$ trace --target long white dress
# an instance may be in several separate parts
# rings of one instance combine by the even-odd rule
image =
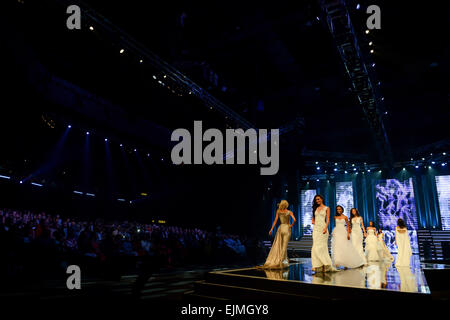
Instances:
[[[311,253],[312,268],[318,268],[325,267],[325,271],[329,271],[334,269],[332,263],[328,248],[328,239],[329,235],[328,230],[324,235],[323,230],[326,226],[326,211],[327,207],[325,205],[324,207],[316,209],[315,214],[315,221],[312,234],[313,242]]]
[[[412,253],[408,232],[407,228],[403,229],[396,227],[396,239],[398,251],[397,259],[395,265],[396,267],[403,266],[410,266],[410,260]]]
[[[364,255],[363,243],[364,237],[363,239],[363,234],[361,226],[362,222],[362,218],[360,217],[352,218],[352,225],[351,238],[353,245],[356,249],[357,251],[364,261],[364,264],[368,263],[367,262],[365,254]]]
[[[367,235],[365,248],[367,261],[378,261],[381,259],[380,258],[377,251],[378,247],[378,240],[376,235],[375,234],[375,230],[371,229],[370,228],[367,232],[368,235]]]
[[[347,237],[347,231],[346,224],[344,219],[336,219],[336,225],[332,233],[332,259],[335,266],[340,266],[348,268],[354,268],[359,267],[365,264],[364,260],[359,254],[351,241]]]
[[[379,234],[378,235],[378,254],[381,260],[393,261],[394,259],[387,247],[383,238],[383,234],[381,233]]]

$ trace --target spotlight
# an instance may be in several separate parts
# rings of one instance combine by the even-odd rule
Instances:
[[[315,163],[316,164],[318,164],[317,160]]]
[[[370,53],[374,53],[374,50],[372,49],[371,48]]]
[[[384,101],[384,97],[382,97],[381,100]]]
[[[417,166],[416,164],[415,168],[419,168],[418,164]]]
[[[446,155],[445,151],[444,153],[443,151],[443,155]]]
[[[375,67],[375,63],[372,63],[372,67]]]
[[[123,147],[123,144],[120,144],[120,147]]]
[[[358,172],[356,172],[356,175],[358,175]]]
[[[434,153],[430,153],[431,157],[433,154]]]
[[[134,152],[137,152],[137,149],[134,149]]]
[[[318,22],[320,19],[317,15],[316,18]]]
[[[150,157],[150,154],[148,152],[147,156]]]
[[[71,128],[73,127],[70,125],[68,125],[69,130]]]
[[[120,54],[123,54],[124,53],[124,49],[121,49],[120,52]]]
[[[404,167],[402,170],[406,170]]]
[[[23,181],[22,180],[18,183],[23,184]]]
[[[315,180],[318,182],[319,182],[319,179]]]
[[[442,163],[441,166],[446,166],[446,163]]]
[[[431,169],[433,167],[430,166],[427,168]]]
[[[346,174],[349,172],[345,171]]]
[[[425,159],[426,158],[422,158],[423,162]]]
[[[435,161],[432,161],[433,166],[435,163]]]
[[[88,131],[87,130],[86,135],[90,135],[90,132]]]
[[[320,170],[320,167],[315,168],[318,170]]]
[[[354,168],[353,171],[356,171],[356,168]]]
[[[387,115],[388,113],[386,110],[384,114]]]
[[[382,171],[383,170],[379,170],[380,174]]]
[[[356,7],[357,10],[361,9],[360,8],[360,4],[358,3]]]
[[[138,62],[143,63],[143,60],[142,59]]]
[[[366,171],[371,172],[371,170],[369,169]]]
[[[367,30],[365,32],[366,34],[370,34],[368,33],[371,31]]]
[[[356,164],[352,164],[353,168],[355,165]]]
[[[335,163],[335,166],[337,166],[337,163]]]
[[[106,138],[103,140],[106,142],[108,142],[108,139]]]
[[[371,40],[369,43],[369,46],[372,46],[373,44],[373,42]]]
[[[334,171],[337,171],[339,169],[335,168],[334,167]]]
[[[154,77],[152,78],[156,80],[157,79],[155,75],[151,76]]]

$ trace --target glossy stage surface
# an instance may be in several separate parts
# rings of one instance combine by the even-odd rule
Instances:
[[[418,256],[414,255],[411,259],[411,267],[402,267],[396,268],[394,263],[371,262],[366,266],[354,269],[341,269],[336,272],[316,273],[312,271],[311,259],[307,258],[301,258],[291,259],[289,268],[281,270],[265,270],[253,268],[238,269],[219,272],[223,274],[237,275],[245,277],[260,278],[279,280],[296,281],[305,283],[349,287],[354,287],[362,289],[381,290],[415,293],[429,295],[430,291],[423,272],[423,268],[430,268],[437,269],[450,267],[445,265],[433,265],[421,264]]]

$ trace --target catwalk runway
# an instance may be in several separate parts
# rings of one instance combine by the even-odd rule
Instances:
[[[346,299],[352,297],[359,298],[369,295],[379,299],[431,299],[431,292],[424,274],[424,269],[448,269],[450,266],[441,264],[424,264],[420,262],[419,258],[416,254],[412,259],[411,267],[395,267],[394,263],[371,262],[366,266],[354,269],[340,270],[336,272],[324,273],[313,273],[310,258],[301,258],[291,259],[289,268],[282,270],[265,270],[254,268],[245,268],[210,272],[207,276],[205,281],[196,285],[199,291],[217,291],[221,297],[226,298],[225,291],[232,295],[245,297],[251,295],[255,297],[282,297],[321,299],[325,298],[332,299]]]

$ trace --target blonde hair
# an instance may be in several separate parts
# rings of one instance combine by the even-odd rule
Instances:
[[[281,200],[281,201],[278,205],[278,210],[284,210],[288,208],[289,204],[286,200]]]

